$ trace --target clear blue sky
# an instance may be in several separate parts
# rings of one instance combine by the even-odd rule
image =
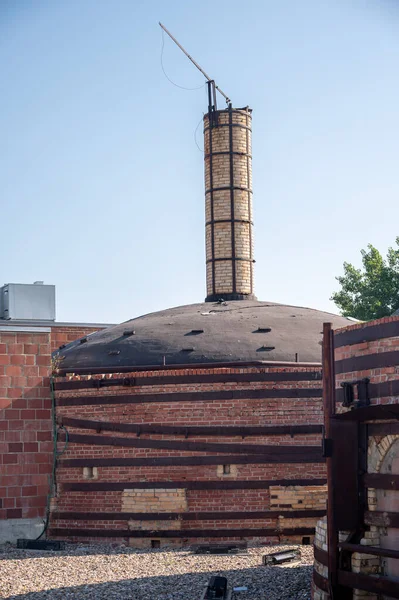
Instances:
[[[194,132],[207,106],[205,89],[186,92],[170,85],[160,68],[161,20],[233,100],[233,105],[253,107],[253,144],[256,292],[259,299],[337,311],[328,298],[337,286],[334,277],[342,272],[343,260],[360,263],[360,249],[370,242],[384,252],[398,234],[399,170],[399,3],[395,0],[200,0],[0,0],[0,132],[1,256],[0,283],[43,281],[57,285],[57,320],[116,322],[163,308],[201,301],[205,298],[203,156],[194,143]],[[170,40],[165,40],[164,63],[168,75],[179,84],[191,88],[202,84],[202,77]],[[201,126],[196,135],[202,144]]]

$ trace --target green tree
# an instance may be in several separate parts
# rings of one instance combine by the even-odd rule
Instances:
[[[343,316],[352,317],[364,321],[375,319],[390,315],[399,307],[399,236],[396,240],[397,249],[389,248],[385,259],[373,245],[369,244],[366,251],[361,249],[363,268],[359,270],[349,263],[344,262],[344,275],[336,278],[342,288],[333,294],[331,298],[339,308]]]

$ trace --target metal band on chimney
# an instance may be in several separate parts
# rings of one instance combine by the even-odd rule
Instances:
[[[206,232],[207,301],[255,299],[253,291],[252,207],[251,146],[251,112],[249,108],[235,109],[230,106],[226,110],[209,111],[204,117]]]

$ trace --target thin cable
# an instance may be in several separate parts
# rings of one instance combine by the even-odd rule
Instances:
[[[205,83],[204,83],[200,86],[192,88],[185,87],[177,84],[173,81],[170,79],[165,70],[163,62],[164,46],[165,42],[164,41],[164,32],[162,29],[162,45],[160,61],[161,63],[161,67],[164,74],[168,81],[174,85],[176,87],[184,90],[191,91],[197,90],[202,88],[207,84]]]
[[[200,148],[200,147],[197,141],[197,132],[200,125],[203,120],[203,116],[197,125],[197,126],[194,132],[194,140],[197,147],[199,151],[203,154],[205,154],[205,153],[204,149]]]

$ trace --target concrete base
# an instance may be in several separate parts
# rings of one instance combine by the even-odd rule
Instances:
[[[10,543],[15,544],[18,538],[35,539],[40,535],[44,527],[43,519],[39,518],[33,519],[16,519],[0,520],[0,544]]]

